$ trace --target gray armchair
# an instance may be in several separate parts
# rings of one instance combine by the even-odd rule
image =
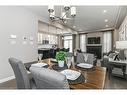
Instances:
[[[45,68],[30,67],[30,72],[31,70],[32,75],[34,78],[38,89],[69,89],[68,80],[67,82],[66,76],[65,76],[62,74],[56,71]]]
[[[13,69],[15,76],[18,90],[19,89],[27,89],[36,88],[35,82],[34,82],[33,78],[29,78],[29,77],[27,73],[26,69],[23,63],[21,63],[23,62],[15,58],[9,58],[9,62],[11,66]]]
[[[86,53],[77,53],[77,63],[79,63],[83,62],[81,63],[85,62],[84,57],[84,55],[88,55],[88,58],[86,62],[90,64],[94,64],[94,54]]]
[[[77,64],[75,65],[82,63],[86,64],[90,64],[94,66],[96,65],[95,60],[94,54],[86,53],[77,53],[77,58],[76,62]],[[84,55],[87,55],[87,60],[85,62],[84,58]]]

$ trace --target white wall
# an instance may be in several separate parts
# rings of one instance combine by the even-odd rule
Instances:
[[[27,10],[22,7],[0,7],[0,41],[0,79],[3,79],[14,75],[11,67],[9,63],[8,62],[8,58],[10,57],[14,57],[20,59],[24,62],[28,62],[32,61],[37,60],[37,40],[38,22],[37,18],[34,14]],[[24,36],[28,37],[32,36],[34,39],[33,44],[32,46],[29,42],[29,40],[27,40],[27,44],[25,45],[22,44],[22,37]],[[10,35],[12,34],[17,35],[16,44],[11,46],[9,36]]]

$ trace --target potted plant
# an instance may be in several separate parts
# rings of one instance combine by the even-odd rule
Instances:
[[[65,52],[63,51],[59,51],[59,53],[58,51],[56,55],[56,59],[58,62],[58,66],[60,67],[64,67],[64,62],[67,56]]]

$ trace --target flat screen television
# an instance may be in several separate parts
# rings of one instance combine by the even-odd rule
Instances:
[[[100,44],[100,37],[88,37],[88,41],[87,39],[88,42],[86,43],[91,44]]]

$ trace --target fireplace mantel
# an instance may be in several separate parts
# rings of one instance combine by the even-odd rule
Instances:
[[[102,46],[102,44],[88,44],[85,46]]]

